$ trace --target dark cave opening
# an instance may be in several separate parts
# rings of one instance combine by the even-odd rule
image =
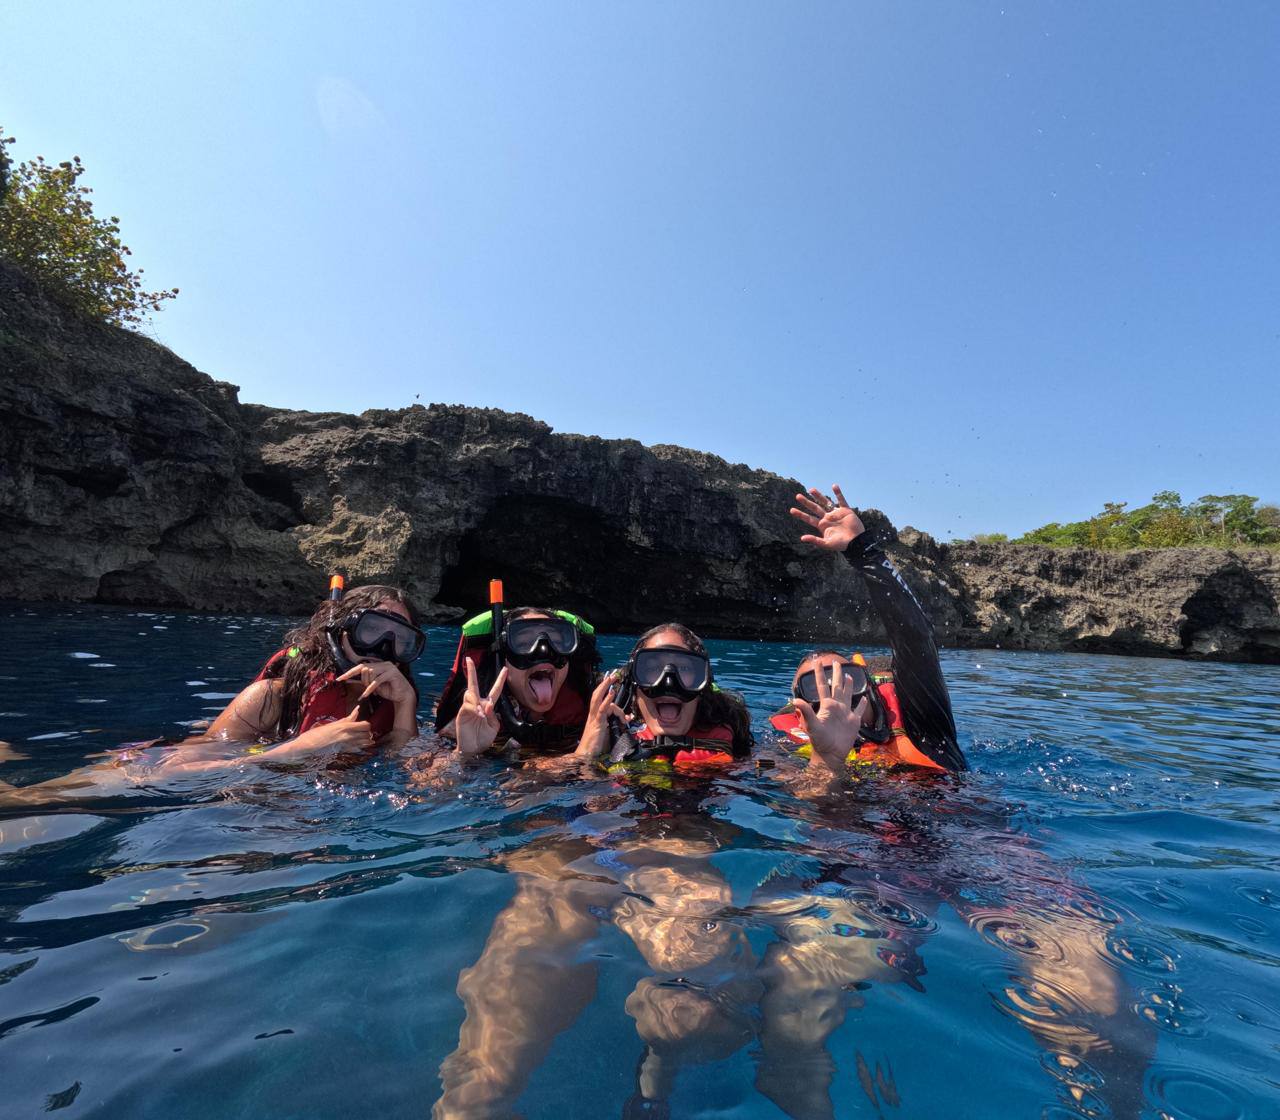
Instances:
[[[628,538],[624,522],[593,508],[562,498],[521,496],[500,497],[479,523],[460,538],[456,561],[445,570],[436,601],[474,614],[485,608],[489,579],[503,578],[507,604],[558,607],[578,612],[603,631],[634,632],[674,618],[712,637],[758,633],[772,609],[744,601],[744,588],[726,588],[706,555],[638,544]]]
[[[1179,637],[1182,648],[1187,653],[1269,663],[1280,661],[1280,619],[1275,598],[1260,578],[1242,568],[1232,567],[1213,574],[1181,607],[1185,620],[1180,626]]]

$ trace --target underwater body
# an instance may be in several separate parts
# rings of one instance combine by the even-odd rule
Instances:
[[[0,1116],[310,1117],[430,1115],[443,1089],[510,1059],[516,1039],[537,1038],[523,1091],[507,1111],[526,1116],[628,1116],[642,1078],[663,1082],[670,1116],[1273,1117],[1280,1105],[1280,668],[1100,656],[944,650],[941,655],[970,772],[956,779],[906,779],[871,771],[844,795],[815,804],[794,797],[776,777],[791,761],[765,720],[784,700],[800,645],[710,641],[718,681],[747,697],[761,749],[725,773],[573,779],[484,762],[448,783],[424,783],[403,757],[386,755],[343,771],[267,770],[148,783],[144,756],[121,782],[71,791],[77,800],[0,808]],[[277,647],[287,620],[102,608],[0,607],[6,633],[34,637],[0,649],[0,738],[12,744],[0,780],[19,787],[67,774],[121,743],[175,734],[218,713]],[[415,671],[425,716],[453,658],[458,631],[437,627]],[[620,663],[632,639],[603,637],[605,665]]]

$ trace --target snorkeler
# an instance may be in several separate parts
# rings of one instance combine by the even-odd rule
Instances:
[[[848,762],[867,761],[945,771],[962,771],[968,768],[958,743],[951,705],[929,619],[904,581],[835,485],[835,501],[815,489],[798,495],[790,514],[816,531],[800,539],[825,551],[842,552],[863,578],[873,607],[885,627],[892,656],[887,664],[869,665],[860,654],[847,658],[834,651],[817,651],[801,661],[793,677],[791,701],[769,721],[793,741],[811,746],[810,765],[840,775]]]
[[[501,581],[492,581],[491,609],[464,623],[454,664],[435,711],[436,731],[457,741],[458,753],[465,758],[478,756],[496,745],[508,744],[555,753],[573,750],[581,737],[599,664],[594,628],[584,619],[567,611],[530,607],[503,610]]]
[[[335,577],[335,597],[322,604],[307,623],[285,634],[285,646],[269,659],[258,675],[191,744],[219,740],[256,744],[252,754],[259,761],[296,759],[320,753],[351,754],[382,746],[401,747],[417,734],[418,695],[409,667],[421,654],[427,642],[414,607],[403,592],[390,586],[366,585],[341,594],[341,577]],[[187,766],[179,756],[168,765]],[[200,761],[193,765],[203,768],[212,764]]]
[[[157,740],[110,753],[110,760],[31,786],[0,790],[0,807],[47,804],[64,800],[115,795],[145,779],[148,784],[162,777],[231,769],[246,762],[291,762],[364,753],[376,747],[400,748],[417,734],[418,695],[408,668],[425,647],[426,636],[418,626],[416,610],[402,590],[371,584],[342,594],[341,577],[334,577],[332,594],[305,624],[286,633],[284,647],[270,658],[254,680],[234,698],[205,731],[178,742]]]
[[[724,763],[747,755],[754,745],[749,712],[741,696],[721,690],[714,682],[709,656],[701,639],[685,626],[674,622],[654,626],[637,641],[623,671],[605,676],[595,688],[577,755],[617,764],[661,759],[676,766]],[[629,730],[627,720],[639,720],[639,726]]]
[[[458,992],[466,1009],[458,1046],[441,1067],[443,1093],[432,1114],[439,1120],[509,1114],[530,1073],[543,1060],[555,1036],[570,1027],[595,994],[596,965],[582,950],[605,921],[629,936],[653,974],[640,979],[625,1004],[645,1045],[633,1107],[646,1116],[668,1096],[680,1065],[733,1052],[751,1038],[750,1015],[741,1009],[759,997],[755,957],[741,927],[721,918],[732,906],[732,889],[711,858],[723,846],[715,831],[721,825],[670,809],[685,793],[663,789],[671,770],[689,772],[730,763],[753,748],[749,712],[740,697],[715,686],[706,647],[694,633],[676,622],[652,628],[638,640],[622,673],[606,675],[594,690],[575,759],[592,769],[602,763],[619,782],[606,798],[625,804],[635,790],[660,796],[661,811],[644,812],[635,836],[617,844],[584,836],[524,845],[502,863],[517,879],[516,893],[496,919],[480,958],[459,976]],[[477,708],[493,702],[473,684]],[[688,795],[699,801],[706,788]]]

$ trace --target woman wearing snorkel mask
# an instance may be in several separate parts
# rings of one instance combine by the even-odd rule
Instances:
[[[968,767],[959,746],[950,701],[929,620],[914,595],[836,486],[834,500],[814,488],[797,496],[791,515],[812,529],[799,539],[824,551],[841,553],[862,577],[872,604],[885,628],[893,658],[870,665],[859,653],[845,657],[835,651],[817,651],[803,659],[793,676],[791,701],[769,721],[810,756],[811,770],[839,777],[848,763],[867,762],[937,771],[962,771]]]
[[[690,1061],[716,1060],[742,1046],[751,1036],[749,1007],[759,992],[752,949],[740,925],[723,917],[732,909],[733,891],[711,859],[722,845],[714,822],[708,823],[679,790],[636,812],[638,817],[616,840],[594,841],[585,834],[524,845],[503,861],[516,880],[516,893],[494,922],[481,957],[460,975],[458,991],[466,1009],[458,1046],[441,1067],[443,1093],[432,1114],[438,1120],[511,1114],[528,1077],[548,1053],[553,1037],[570,1026],[595,993],[595,963],[584,948],[608,920],[631,939],[653,973],[639,980],[625,1004],[646,1049],[628,1114],[650,1115],[671,1092],[677,1071]],[[608,793],[627,805],[633,790],[650,795],[671,768],[693,771],[744,756],[752,747],[749,714],[740,698],[715,688],[705,645],[683,625],[672,623],[652,628],[637,643],[622,674],[606,676],[594,691],[576,755],[579,760],[612,759],[610,772],[628,779]]]
[[[723,764],[747,755],[754,745],[748,709],[739,695],[722,691],[714,682],[709,658],[702,640],[684,625],[672,622],[654,627],[640,637],[621,673],[608,674],[595,689],[577,755],[587,758],[602,758],[614,764],[663,760],[678,768]],[[629,720],[639,720],[639,727],[627,728]]]
[[[113,752],[108,761],[38,785],[0,791],[0,804],[41,804],[110,794],[143,780],[236,768],[245,762],[286,762],[364,752],[378,746],[401,747],[417,734],[417,693],[408,668],[425,647],[425,635],[417,625],[417,613],[405,593],[395,588],[370,584],[341,595],[341,577],[334,577],[332,594],[305,624],[285,634],[285,646],[269,659],[254,681],[233,699],[206,730],[176,744],[161,739]]]
[[[436,731],[457,741],[459,754],[466,758],[477,757],[496,745],[509,744],[559,754],[578,744],[599,665],[593,627],[585,620],[566,611],[526,607],[503,611],[500,597],[491,610],[464,623],[455,662],[435,712]],[[494,642],[495,620],[499,638]]]
[[[221,739],[259,744],[276,742],[280,745],[252,752],[261,761],[304,757],[318,752],[353,753],[381,746],[401,747],[417,734],[418,696],[409,667],[425,649],[426,636],[418,626],[416,610],[403,591],[386,585],[361,586],[321,605],[306,624],[285,634],[285,646],[268,660],[253,683],[243,690],[213,722],[199,740]]]

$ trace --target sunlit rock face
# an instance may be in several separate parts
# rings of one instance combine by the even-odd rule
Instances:
[[[958,637],[966,644],[1000,644],[1006,648],[1057,649],[1152,655],[1174,654],[1229,660],[1280,662],[1280,553],[1260,548],[1235,552],[1211,548],[1152,550],[1121,552],[965,543],[942,547],[943,560],[964,605],[965,615]]]
[[[17,273],[0,264],[0,596],[294,613],[311,611],[335,568],[355,583],[377,581],[405,586],[432,620],[448,621],[481,608],[492,576],[506,580],[508,601],[575,608],[606,630],[633,631],[676,618],[709,635],[871,644],[883,636],[856,577],[843,561],[802,548],[788,511],[798,483],[688,449],[561,434],[524,415],[446,405],[348,415],[304,413],[239,403],[235,387],[213,380],[145,337],[67,316]],[[1280,560],[1275,553],[1192,550],[1118,554],[1003,546],[943,545],[914,530],[897,531],[875,510],[863,513],[931,613],[940,642],[1280,661]]]

